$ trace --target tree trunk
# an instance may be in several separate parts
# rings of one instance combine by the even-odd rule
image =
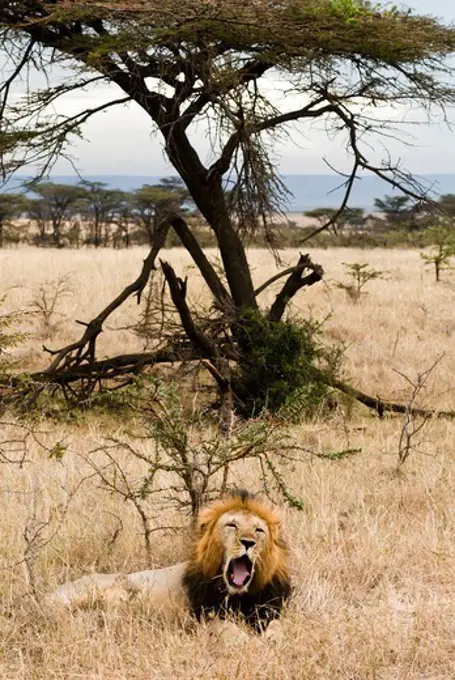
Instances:
[[[214,232],[216,236],[231,295],[238,310],[258,308],[252,279],[244,247],[241,240],[236,232],[228,211],[222,184],[222,178],[219,173],[210,173],[205,169],[187,138],[185,133],[175,125],[171,134],[166,130],[161,130],[166,139],[166,148],[170,160],[184,181],[196,205]]]
[[[55,247],[60,248],[62,247],[61,241],[61,237],[60,220],[56,221],[54,221],[52,226],[53,230],[53,232],[52,236]]]

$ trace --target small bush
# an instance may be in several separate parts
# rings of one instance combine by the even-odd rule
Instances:
[[[369,268],[367,263],[356,263],[343,263],[346,270],[346,274],[350,279],[349,283],[340,282],[336,283],[337,287],[345,291],[351,301],[355,303],[359,302],[362,296],[367,292],[363,290],[367,283],[370,281],[378,279],[384,279],[384,272],[377,270],[373,268]]]
[[[448,225],[443,224],[427,229],[425,233],[425,245],[431,246],[431,251],[428,253],[421,252],[420,254],[426,265],[434,267],[435,281],[439,283],[442,270],[451,268],[451,258],[455,256],[455,239],[452,228]]]
[[[59,323],[56,319],[61,319],[65,316],[57,310],[64,299],[73,295],[73,291],[69,274],[64,274],[53,280],[41,282],[33,293],[32,310],[40,320],[42,325],[41,334],[44,339],[57,331]]]
[[[288,403],[298,398],[302,414],[310,415],[320,408],[327,395],[330,378],[338,369],[341,356],[340,348],[327,349],[320,340],[320,326],[313,321],[293,320],[270,322],[258,312],[248,312],[243,317],[239,326],[238,340],[244,354],[238,364],[238,372],[236,378],[242,403],[239,409],[243,416],[248,417],[259,414],[265,410],[275,413],[286,407]]]
[[[19,323],[24,314],[25,313],[19,311],[5,312],[1,311],[5,301],[5,296],[0,297],[0,374],[6,370],[9,364],[7,352],[22,342],[24,338],[24,334],[14,329],[15,324]]]

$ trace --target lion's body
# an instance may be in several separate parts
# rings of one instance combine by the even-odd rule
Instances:
[[[116,604],[138,596],[152,604],[154,609],[167,611],[173,609],[178,610],[187,607],[187,600],[183,585],[183,576],[188,565],[187,561],[179,564],[156,570],[149,570],[126,574],[119,573],[109,574],[92,574],[84,576],[76,581],[63,584],[57,590],[47,597],[47,604],[58,604],[73,608],[80,607],[86,607],[101,601],[111,604]]]
[[[283,605],[290,594],[290,583],[287,550],[281,534],[281,525],[278,517],[262,503],[252,498],[245,491],[208,505],[200,511],[191,557],[188,561],[167,568],[126,574],[93,574],[63,585],[49,597],[47,601],[74,607],[86,606],[97,601],[116,602],[128,600],[132,597],[144,598],[157,610],[189,610],[199,620],[205,615],[215,615],[223,619],[229,614],[239,615],[256,630],[264,630],[270,621],[279,617]]]

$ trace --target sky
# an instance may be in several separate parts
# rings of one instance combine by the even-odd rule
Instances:
[[[136,104],[115,107],[94,117],[84,126],[84,139],[72,145],[71,150],[78,171],[83,175],[167,175],[173,172],[166,160],[159,138],[151,126],[150,119]],[[291,128],[288,138],[274,143],[274,157],[282,174],[325,174],[330,172],[324,159],[339,170],[344,171],[348,169],[348,159],[344,150],[343,136],[329,139],[323,126],[319,124],[309,128],[300,126]],[[455,173],[454,135],[442,121],[429,125],[405,125],[400,136],[409,141],[411,145],[404,145],[395,140],[388,141],[387,146],[393,158],[400,158],[403,165],[411,171],[418,174]],[[89,92],[68,97],[59,106],[58,112],[72,114],[81,108],[99,105],[113,94],[103,86]],[[407,0],[406,5],[418,13],[435,15],[447,22],[455,21],[455,0]],[[201,127],[193,133],[193,138],[204,160],[208,158],[209,148],[206,128]],[[55,174],[74,174],[74,170],[65,159],[58,161],[53,170]],[[412,113],[412,120],[423,119],[418,111]],[[389,112],[392,117],[401,118],[404,112]],[[278,102],[280,96],[278,90],[273,93]],[[270,86],[273,91],[275,86],[272,82]],[[455,109],[452,118],[455,123]]]

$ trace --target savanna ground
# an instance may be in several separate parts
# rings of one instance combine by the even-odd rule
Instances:
[[[254,636],[226,641],[211,635],[203,625],[189,632],[173,621],[158,620],[139,606],[86,611],[49,617],[27,594],[32,586],[41,594],[64,581],[92,571],[132,571],[149,567],[137,512],[119,498],[105,492],[88,461],[105,435],[130,436],[136,422],[110,416],[85,416],[76,423],[40,421],[37,436],[27,441],[29,462],[22,466],[1,464],[0,561],[0,678],[107,678],[118,679],[263,678],[345,680],[453,680],[455,664],[455,512],[455,423],[445,420],[429,421],[414,439],[415,448],[397,475],[397,456],[403,419],[395,416],[380,420],[367,410],[343,401],[330,415],[291,427],[297,442],[318,452],[360,447],[361,454],[333,463],[315,458],[286,473],[294,491],[304,500],[304,510],[284,510],[296,592],[284,616],[285,641],[274,645]],[[413,380],[440,357],[419,402],[435,408],[455,409],[454,293],[455,275],[447,271],[437,286],[415,251],[314,250],[311,257],[325,267],[326,281],[300,293],[292,312],[324,320],[325,341],[346,343],[344,377],[362,390],[384,398],[407,401],[411,387],[398,371]],[[24,328],[30,333],[15,356],[25,368],[45,366],[39,345],[62,346],[81,333],[73,319],[87,320],[136,275],[146,251],[84,251],[12,250],[0,252],[0,290],[8,291],[7,308],[25,308],[33,302],[38,284],[67,274],[72,291],[60,299],[48,329],[40,315],[29,317]],[[141,349],[141,341],[124,327],[131,325],[139,312],[133,299],[112,318],[100,342],[100,353],[113,354]],[[361,302],[355,305],[333,282],[345,279],[343,263],[359,261],[389,272],[386,280],[371,281]],[[162,566],[184,559],[187,531],[152,533],[152,566]],[[249,252],[257,284],[272,275],[275,264],[265,251]],[[161,525],[187,525],[187,519],[173,509],[150,504],[146,511]],[[259,484],[253,466],[234,470],[233,478],[255,491]],[[175,249],[165,254],[181,275],[190,264],[185,254]],[[18,419],[4,414],[1,441],[18,435]],[[205,292],[191,268],[189,293],[193,302],[204,301]],[[60,440],[68,447],[62,460],[51,459],[42,444],[51,447]],[[122,462],[131,481],[141,474],[140,464],[125,458]],[[285,263],[295,263],[298,253],[282,252]],[[270,288],[260,300],[265,305],[274,298]],[[30,547],[30,535],[40,539]],[[151,446],[145,439],[136,446]]]

